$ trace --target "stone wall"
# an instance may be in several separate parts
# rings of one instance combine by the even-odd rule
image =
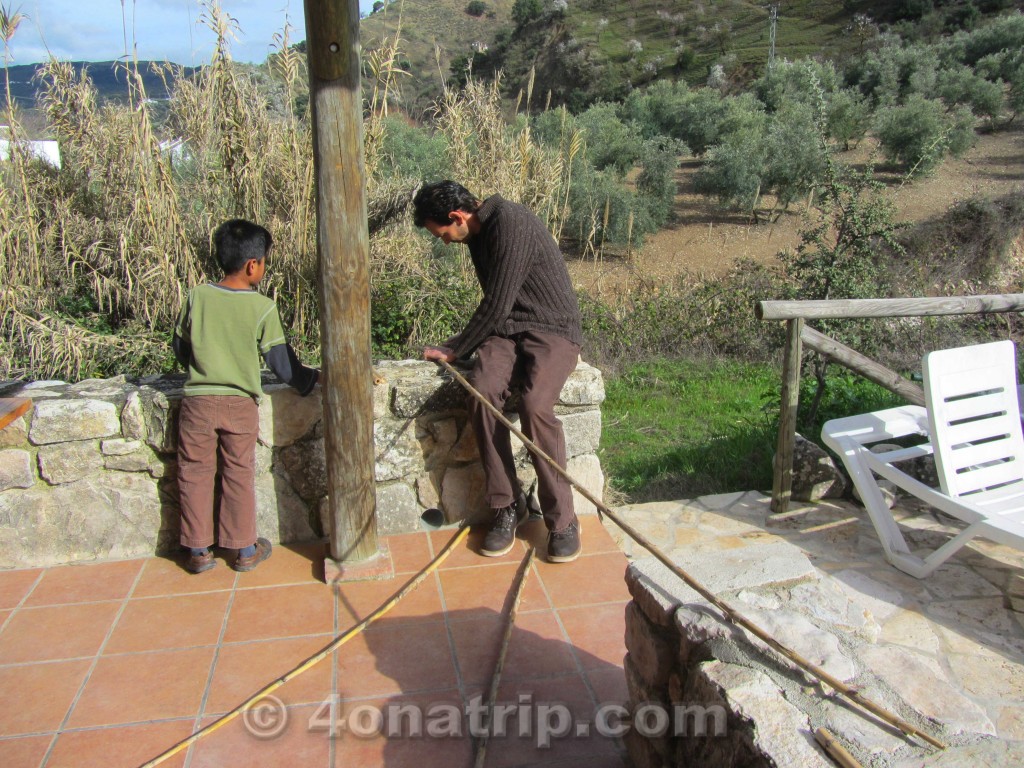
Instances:
[[[176,479],[177,415],[183,381],[179,375],[130,381],[123,377],[70,384],[48,381],[5,387],[0,396],[32,398],[33,409],[0,432],[0,567],[20,567],[105,558],[121,558],[169,552],[177,548],[180,517]],[[467,426],[466,392],[429,362],[399,361],[379,363],[374,386],[375,471],[379,535],[418,530],[426,509],[441,508],[447,522],[474,518],[484,512],[482,471],[472,430]],[[260,407],[260,436],[256,458],[259,533],[276,542],[307,540],[323,536],[326,480],[320,389],[304,399],[288,387],[268,380]],[[601,432],[600,404],[604,397],[603,380],[598,369],[580,362],[562,391],[556,411],[566,431],[569,474],[600,500],[604,481],[596,454]],[[525,447],[513,437],[519,474],[525,489],[534,491],[535,475]],[[594,512],[592,504],[574,491],[578,513]]]
[[[824,727],[864,767],[878,768],[943,768],[947,766],[1024,765],[1024,739],[1020,725],[1024,704],[1024,638],[1014,600],[1024,558],[1018,550],[979,539],[924,581],[915,579],[886,564],[876,535],[865,514],[850,505],[822,503],[772,515],[769,496],[741,491],[688,501],[654,502],[617,508],[616,512],[693,579],[782,644],[870,700],[948,745],[938,751],[921,739],[906,737],[796,666],[736,623],[623,533],[616,542],[632,560],[625,576],[632,600],[627,606],[624,667],[634,721],[625,738],[633,768],[798,766],[824,768],[836,765],[815,742],[815,731]],[[932,548],[957,531],[931,515],[902,511],[899,522],[916,546]]]

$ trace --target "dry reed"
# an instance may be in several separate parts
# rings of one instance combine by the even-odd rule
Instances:
[[[258,221],[272,230],[275,240],[264,290],[276,299],[300,355],[318,358],[319,318],[316,300],[316,242],[312,139],[304,58],[290,45],[287,18],[265,66],[251,67],[232,62],[229,45],[236,23],[215,0],[205,0],[201,20],[217,40],[211,62],[193,74],[169,64],[157,70],[171,88],[166,118],[156,116],[135,60],[128,58],[120,66],[128,86],[123,103],[101,103],[88,75],[77,75],[70,64],[52,60],[42,68],[42,100],[49,127],[61,147],[62,169],[53,169],[30,155],[10,98],[6,111],[12,145],[11,161],[0,166],[0,267],[4,280],[0,296],[0,379],[155,373],[174,366],[167,343],[184,293],[191,285],[220,276],[211,256],[210,232],[222,219],[239,216]],[[389,297],[404,322],[406,350],[438,338],[466,309],[476,281],[464,261],[457,277],[431,254],[430,240],[413,228],[404,212],[420,180],[381,170],[388,111],[402,81],[400,30],[363,61],[368,105],[364,125],[373,291]],[[557,237],[565,220],[572,164],[583,148],[579,134],[567,134],[554,150],[535,143],[525,120],[509,122],[503,115],[499,84],[470,81],[463,89],[445,88],[437,102],[435,127],[447,140],[449,174],[483,197],[497,191],[538,211]],[[0,6],[0,35],[7,46],[21,19]]]

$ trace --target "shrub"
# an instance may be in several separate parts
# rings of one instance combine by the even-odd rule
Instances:
[[[681,143],[666,137],[660,137],[644,142],[641,160],[641,171],[636,182],[638,197],[644,208],[653,228],[657,229],[664,225],[673,210],[676,192],[675,171],[678,166],[678,156],[688,150]]]
[[[543,5],[542,0],[515,0],[512,9],[511,16],[516,25],[521,27],[538,18],[542,15],[543,9]]]
[[[476,17],[481,17],[487,12],[488,8],[487,4],[481,0],[470,0],[465,9],[465,12],[470,15]]]
[[[972,116],[969,110],[962,108],[952,113],[947,113],[941,102],[914,93],[903,106],[892,106],[879,111],[876,120],[876,128],[881,148],[889,160],[901,163],[912,173],[926,173],[935,167],[947,153],[955,155],[961,154],[972,145],[975,139]]]
[[[843,149],[848,151],[851,142],[856,142],[863,138],[869,128],[871,116],[864,98],[856,91],[852,89],[842,89],[831,95],[828,103],[826,121],[828,136],[842,143]]]
[[[596,170],[612,169],[621,176],[633,167],[640,157],[641,147],[640,137],[634,127],[623,123],[618,117],[616,108],[613,104],[602,103],[590,107],[576,118],[576,124],[583,131],[587,145],[587,156]]]
[[[719,143],[709,149],[704,161],[695,178],[695,187],[699,192],[716,196],[720,202],[740,209],[749,210],[756,205],[762,190],[762,182],[766,171],[767,153],[764,130],[765,119],[763,113],[759,124],[745,125],[726,134]]]

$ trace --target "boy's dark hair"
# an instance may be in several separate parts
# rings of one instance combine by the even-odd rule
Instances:
[[[213,237],[215,257],[226,275],[239,272],[251,258],[258,261],[265,258],[273,242],[271,234],[266,228],[244,219],[232,219],[221,224],[215,231]]]
[[[422,227],[428,219],[442,226],[449,224],[449,213],[456,210],[472,213],[480,207],[481,201],[460,184],[449,179],[422,186],[413,199],[413,218],[415,226]]]

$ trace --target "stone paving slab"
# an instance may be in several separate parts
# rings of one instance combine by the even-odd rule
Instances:
[[[800,707],[812,725],[829,727],[866,766],[1024,766],[1024,684],[1024,613],[1024,554],[980,539],[972,542],[926,580],[916,580],[885,562],[874,531],[860,506],[836,501],[794,507],[782,516],[770,515],[770,498],[756,491],[620,507],[616,512],[702,584],[760,626],[827,667],[903,717],[951,745],[940,753],[909,741],[891,728],[880,728],[850,705],[813,705],[807,689],[774,680],[788,705]],[[710,623],[717,611],[700,609],[703,599],[608,520],[605,527],[631,560],[631,590],[647,617],[671,627],[673,620]],[[923,547],[940,543],[958,530],[955,522],[915,505],[896,509],[897,519]],[[735,628],[717,633],[719,643]]]

